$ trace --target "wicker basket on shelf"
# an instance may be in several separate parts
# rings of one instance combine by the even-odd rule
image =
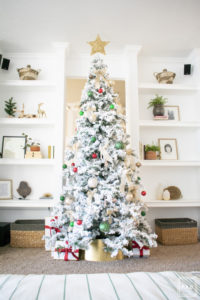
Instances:
[[[158,240],[161,244],[168,245],[180,245],[197,243],[198,241],[198,235],[197,222],[194,220],[187,218],[171,218],[167,219],[155,219],[155,231],[158,236]]]

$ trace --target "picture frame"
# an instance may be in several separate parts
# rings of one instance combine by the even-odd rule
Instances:
[[[12,180],[10,179],[4,179],[6,180],[0,179],[0,200],[9,200],[13,198],[13,187]]]
[[[160,148],[160,159],[163,160],[178,160],[178,153],[177,140],[174,138],[161,138],[157,140]]]
[[[24,136],[3,136],[2,145],[2,158],[19,159],[23,159],[25,158],[26,146],[26,137]]]
[[[165,115],[168,116],[168,120],[171,121],[180,121],[180,110],[179,106],[173,106],[167,105],[165,106],[164,107],[165,111]]]

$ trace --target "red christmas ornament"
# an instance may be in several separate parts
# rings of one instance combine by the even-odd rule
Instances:
[[[99,89],[98,90],[99,93],[103,93],[103,89],[101,88]]]
[[[77,220],[77,225],[82,225],[82,220]]]
[[[75,166],[75,163],[72,163],[71,166]]]
[[[73,169],[73,173],[74,171],[76,173],[78,170],[77,166],[76,168],[75,166]]]
[[[93,159],[96,159],[97,158],[97,154],[95,153],[93,153],[92,156]]]
[[[141,194],[142,196],[146,196],[146,191],[142,191]]]

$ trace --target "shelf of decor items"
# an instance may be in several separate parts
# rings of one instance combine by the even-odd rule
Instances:
[[[161,121],[155,120],[142,120],[139,122],[139,126],[142,127],[168,127],[187,128],[200,128],[200,122],[186,121],[181,121],[165,120]]]
[[[200,207],[200,199],[193,199],[189,200],[185,199],[181,199],[179,200],[171,200],[167,201],[163,200],[157,200],[145,201],[145,203],[147,206],[148,207],[159,207],[157,208],[167,207],[171,208],[172,207]]]
[[[56,85],[57,84],[53,81],[39,80],[0,80],[0,86],[2,86],[9,87],[7,86],[16,87],[55,87]]]
[[[141,160],[141,163],[143,167],[200,167],[200,161],[192,161],[174,160]]]
[[[53,159],[46,159],[48,158],[40,159],[11,159],[3,158],[1,159],[0,160],[0,165],[22,165],[27,166],[31,165],[36,166],[36,165],[43,166],[50,166],[55,164],[55,160]]]
[[[55,126],[55,121],[44,118],[0,118],[0,126],[25,126],[23,125],[30,126]]]
[[[55,199],[45,200],[39,200],[41,199],[35,200],[16,200],[13,199],[9,200],[0,200],[0,208],[50,208],[54,206],[56,202]]]
[[[141,90],[168,90],[177,91],[181,91],[186,92],[184,91],[189,91],[193,92],[198,91],[200,90],[200,87],[196,85],[177,84],[167,84],[149,83],[139,83],[138,88]]]

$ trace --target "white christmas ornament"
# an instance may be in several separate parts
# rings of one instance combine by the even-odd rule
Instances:
[[[168,190],[164,190],[166,191],[163,191],[163,195],[162,196],[163,200],[167,200],[165,201],[170,200],[170,194]]]
[[[126,200],[129,202],[131,202],[133,200],[133,196],[132,193],[128,193],[126,196]]]
[[[90,178],[88,181],[88,185],[90,188],[94,188],[97,187],[98,182],[96,178],[94,177]]]

